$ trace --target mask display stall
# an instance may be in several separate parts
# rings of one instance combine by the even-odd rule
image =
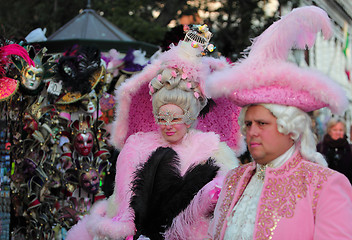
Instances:
[[[61,54],[48,54],[47,49],[15,44],[16,50],[0,55],[1,73],[0,103],[5,133],[1,132],[1,176],[0,189],[1,197],[0,208],[2,231],[1,237],[8,239],[10,234],[13,239],[64,239],[68,230],[89,211],[91,204],[106,197],[102,189],[105,177],[110,173],[110,153],[114,149],[107,144],[108,135],[105,124],[111,123],[115,104],[114,88],[133,74],[141,70],[148,61],[142,52],[132,50],[125,54],[120,54],[114,49],[107,53],[102,53],[95,47],[74,45]],[[11,43],[2,43],[2,47]],[[139,57],[143,61],[136,63]]]
[[[5,114],[0,114],[0,122],[1,128],[0,135],[0,239],[8,239],[10,231],[11,211],[11,193],[10,188],[11,182],[10,177],[12,173],[11,168],[11,162],[10,153],[11,145],[9,140],[11,135],[7,125],[8,122]],[[16,56],[26,62],[30,66],[34,66],[34,62],[30,58],[26,50],[18,44],[12,44],[5,40],[1,39],[0,44],[0,107],[1,113],[7,112],[8,108],[6,101],[12,97],[17,91],[20,83],[10,75],[12,64],[11,57]]]

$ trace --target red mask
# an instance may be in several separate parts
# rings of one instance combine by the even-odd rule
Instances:
[[[79,154],[83,156],[87,156],[91,153],[93,146],[93,134],[89,132],[85,133],[79,133],[75,139],[74,144],[75,149]]]
[[[24,118],[24,122],[25,124],[23,128],[23,130],[27,132],[29,134],[33,134],[35,130],[38,130],[38,124],[33,117],[32,117],[28,114],[26,114]]]

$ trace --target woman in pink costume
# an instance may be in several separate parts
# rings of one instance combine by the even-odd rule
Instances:
[[[306,240],[343,239],[352,239],[351,221],[352,217],[352,188],[348,180],[344,175],[329,168],[323,156],[316,151],[316,139],[312,129],[311,118],[307,113],[327,106],[335,115],[343,115],[348,103],[344,90],[335,82],[321,73],[312,69],[303,69],[287,61],[289,50],[293,47],[303,49],[314,46],[316,33],[321,30],[325,38],[331,36],[332,30],[329,18],[323,10],[317,7],[310,6],[295,9],[275,23],[255,39],[247,58],[242,60],[231,69],[216,73],[206,82],[206,92],[212,96],[228,96],[235,105],[243,107],[239,117],[239,124],[244,135],[253,161],[229,172],[226,177],[214,213],[214,218],[209,229],[209,239],[235,239],[250,240],[254,239],[291,240],[302,239]]]
[[[200,57],[207,46],[210,36],[205,26],[197,26],[196,31],[192,29],[187,32],[185,41],[180,41],[178,45],[163,53],[140,73],[123,83],[116,93],[118,105],[116,119],[112,127],[111,140],[115,147],[122,149],[117,160],[114,194],[108,199],[96,203],[90,213],[69,231],[67,239],[124,239],[128,238],[143,239],[203,239],[206,235],[208,226],[221,186],[223,178],[229,170],[238,166],[239,162],[233,150],[240,154],[244,149],[236,120],[240,110],[225,99],[214,99],[216,105],[204,117],[197,120],[200,111],[206,106],[207,100],[202,89],[206,77],[214,71],[227,67],[226,61],[207,57]],[[188,40],[196,35],[203,37],[206,43]]]

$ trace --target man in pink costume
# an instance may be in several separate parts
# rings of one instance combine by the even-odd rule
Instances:
[[[286,62],[291,47],[301,48],[310,47],[314,44],[316,33],[321,30],[325,38],[331,35],[330,21],[326,13],[318,7],[302,7],[294,10],[276,22],[254,40],[247,58],[241,61],[231,69],[215,73],[206,85],[206,91],[211,97],[226,96],[237,105],[243,107],[238,120],[242,132],[245,136],[248,148],[254,161],[230,171],[226,176],[208,233],[209,239],[320,239],[352,239],[352,229],[350,225],[352,217],[352,189],[347,177],[327,167],[326,161],[320,153],[316,152],[315,137],[311,129],[311,120],[307,112],[328,106],[334,114],[342,114],[348,103],[343,90],[329,78],[318,72],[308,69],[302,69],[291,63]]]
[[[114,193],[109,199],[98,202],[93,206],[90,214],[86,216],[68,232],[67,239],[130,239],[134,234],[136,239],[146,237],[153,239],[203,239],[207,234],[208,225],[217,200],[223,179],[227,172],[240,164],[232,148],[239,154],[244,151],[244,145],[241,145],[239,127],[234,122],[237,118],[239,111],[237,107],[225,99],[217,99],[217,105],[203,118],[196,122],[201,109],[206,105],[207,99],[203,92],[204,79],[214,71],[226,67],[225,60],[214,59],[209,57],[199,57],[207,45],[202,46],[185,40],[163,53],[141,72],[122,84],[116,93],[118,103],[111,141],[118,149],[122,149],[117,159],[115,185]],[[203,181],[198,190],[190,194],[183,192],[173,192],[166,204],[176,203],[168,206],[167,211],[160,211],[165,203],[162,200],[160,206],[153,201],[156,197],[155,188],[162,188],[170,174],[160,178],[160,169],[165,167],[165,160],[171,160],[160,157],[160,153],[165,155],[171,155],[172,168],[171,174],[178,182],[183,181],[184,185],[191,186]],[[181,194],[185,194],[189,201],[171,217],[160,216],[181,202],[174,200]],[[200,175],[190,181],[186,180],[194,169],[210,167],[210,171],[206,170]],[[146,190],[150,183],[146,180],[145,175],[152,175],[153,194],[149,195]],[[163,224],[156,224],[157,231],[149,231],[148,224],[152,224],[160,217]],[[209,37],[209,32],[202,26],[196,34],[205,37]],[[235,112],[227,115],[222,114],[223,118],[211,113],[224,110]],[[145,202],[139,197],[147,193],[148,197]],[[215,132],[204,132],[197,129],[206,130],[214,129]],[[161,199],[167,198],[167,194],[159,194]],[[157,210],[151,212],[152,207]],[[231,139],[225,144],[226,139]],[[143,179],[143,185],[139,184]],[[158,164],[154,163],[159,160]]]

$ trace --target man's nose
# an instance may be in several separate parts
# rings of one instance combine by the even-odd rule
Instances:
[[[247,134],[250,136],[257,136],[259,132],[258,126],[257,126],[254,124],[252,124],[247,130]]]

